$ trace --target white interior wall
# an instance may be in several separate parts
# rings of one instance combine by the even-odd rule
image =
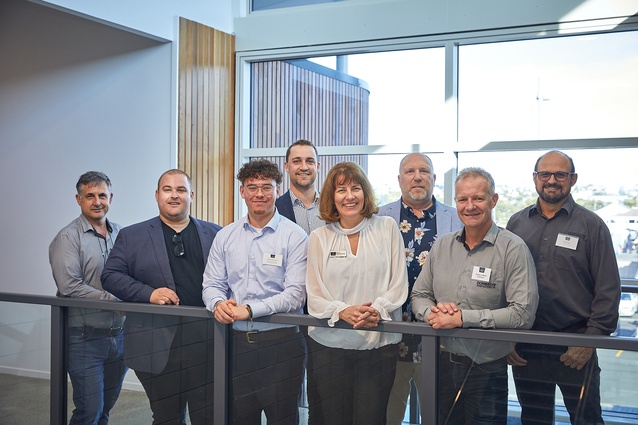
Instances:
[[[0,246],[0,291],[32,294],[55,295],[55,288],[48,262],[48,245],[58,230],[80,214],[75,198],[75,184],[80,174],[88,170],[101,170],[108,174],[113,183],[114,201],[108,217],[126,226],[158,214],[154,194],[158,175],[174,165],[175,143],[171,135],[173,107],[172,44],[156,41],[23,0],[3,0],[0,5],[0,156],[0,196],[3,200],[4,211],[0,216],[2,239]],[[2,303],[0,320],[0,371],[30,376],[47,376],[49,369],[49,307]]]
[[[138,31],[168,40],[177,40],[174,23],[177,17],[183,17],[228,33],[233,33],[233,16],[237,16],[240,12],[241,0],[235,0],[124,0],[30,0],[36,2],[61,8]]]

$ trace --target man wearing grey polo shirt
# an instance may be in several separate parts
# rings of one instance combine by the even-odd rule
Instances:
[[[428,323],[435,329],[469,328],[514,328],[529,329],[533,323],[538,302],[536,274],[532,257],[523,240],[509,231],[500,228],[492,221],[491,213],[498,200],[493,179],[489,173],[480,168],[467,168],[460,172],[455,180],[457,212],[465,227],[459,231],[440,236],[434,244],[412,291],[412,307],[417,319]],[[442,337],[439,361],[440,384],[439,389],[439,419],[441,423],[452,424],[478,423],[503,425],[507,423],[507,356],[512,348],[512,343]]]

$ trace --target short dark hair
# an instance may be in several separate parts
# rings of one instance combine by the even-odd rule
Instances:
[[[547,152],[539,157],[536,162],[534,167],[534,171],[537,172],[538,170],[537,168],[540,161],[543,157],[551,153],[556,153],[561,155],[565,157],[570,163],[571,168],[570,172],[575,174],[575,168],[574,163],[572,158],[563,152],[557,150],[554,150]]]
[[[190,190],[192,190],[192,182],[190,177],[187,173],[182,170],[178,169],[171,169],[166,171],[159,177],[157,185],[157,189],[160,190],[160,183],[163,177],[167,175],[176,174],[184,175],[186,177]]]
[[[277,165],[272,161],[265,159],[255,159],[243,164],[238,172],[236,177],[241,183],[243,185],[245,181],[252,178],[257,179],[275,180],[278,186],[282,183],[283,176]]]
[[[378,211],[372,187],[365,173],[361,167],[355,163],[351,162],[341,162],[332,167],[328,173],[322,187],[319,200],[319,208],[320,218],[329,223],[339,221],[339,214],[336,208],[334,197],[337,186],[354,182],[362,186],[364,197],[364,205],[362,209],[362,213],[365,217],[369,218]]]
[[[94,171],[88,171],[80,176],[76,184],[76,190],[78,195],[81,195],[82,191],[82,186],[90,186],[97,185],[105,182],[110,192],[111,189],[111,182],[107,175],[102,172]]]
[[[315,156],[318,157],[318,152],[316,146],[311,142],[307,140],[303,139],[299,139],[290,145],[287,150],[286,153],[285,161],[288,162],[290,154],[292,148],[296,146],[309,146],[313,148],[315,152]]]

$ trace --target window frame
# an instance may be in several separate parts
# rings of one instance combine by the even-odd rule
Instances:
[[[318,56],[332,56],[432,48],[445,48],[445,112],[446,139],[440,144],[444,149],[432,151],[431,146],[413,145],[410,151],[452,155],[456,157],[459,153],[559,149],[638,148],[638,134],[632,137],[534,140],[490,141],[477,148],[470,142],[460,142],[458,135],[458,87],[459,47],[476,44],[493,43],[585,35],[602,35],[615,32],[638,31],[638,18],[628,18],[620,24],[612,19],[602,19],[578,22],[550,24],[472,32],[473,31],[427,36],[398,38],[275,49],[236,52],[236,83],[235,164],[236,170],[251,157],[285,156],[285,148],[250,148],[251,63],[259,61],[302,59]],[[331,148],[322,146],[321,155],[351,154],[368,155],[391,154],[407,154],[405,147],[387,144]],[[444,176],[444,202],[453,203],[454,181],[457,170]],[[239,193],[239,183],[235,181],[235,220],[245,214],[245,207]],[[637,280],[623,280],[623,285],[637,285]]]

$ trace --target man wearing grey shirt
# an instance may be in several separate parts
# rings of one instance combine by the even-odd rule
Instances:
[[[490,215],[498,200],[493,179],[489,173],[479,168],[466,168],[459,173],[455,181],[456,194],[455,198],[458,214],[465,227],[459,231],[440,236],[434,244],[412,291],[412,307],[417,319],[428,323],[435,329],[450,329],[460,327],[529,329],[533,323],[538,302],[538,294],[535,269],[531,255],[524,242],[511,232],[497,227]],[[452,424],[478,423],[507,424],[507,356],[512,348],[512,343],[442,337],[439,361],[441,377],[439,391],[439,419],[441,423]]]
[[[70,424],[108,425],[109,413],[119,395],[126,370],[123,361],[123,341],[122,328],[125,317],[117,312],[83,308],[69,308],[67,343],[68,371],[73,388],[74,409]],[[81,215],[61,230],[52,241],[49,248],[49,258],[58,296],[117,301],[118,299],[102,288],[100,278],[105,262],[121,227],[105,218],[113,198],[110,179],[101,172],[91,171],[81,175],[76,185],[76,200],[81,209]]]
[[[514,214],[506,227],[524,239],[530,249],[536,265],[540,297],[537,317],[532,329],[542,331],[580,333],[595,335],[608,335],[616,329],[621,288],[619,272],[610,232],[603,220],[598,215],[575,203],[570,188],[576,184],[577,178],[573,161],[568,155],[558,151],[549,151],[537,160],[533,175],[534,185],[539,196],[536,203]],[[588,347],[556,346],[541,344],[518,344],[507,360],[511,363],[521,410],[521,424],[553,424],[556,386],[560,388],[572,424],[603,424],[600,400],[600,371],[596,350]]]

